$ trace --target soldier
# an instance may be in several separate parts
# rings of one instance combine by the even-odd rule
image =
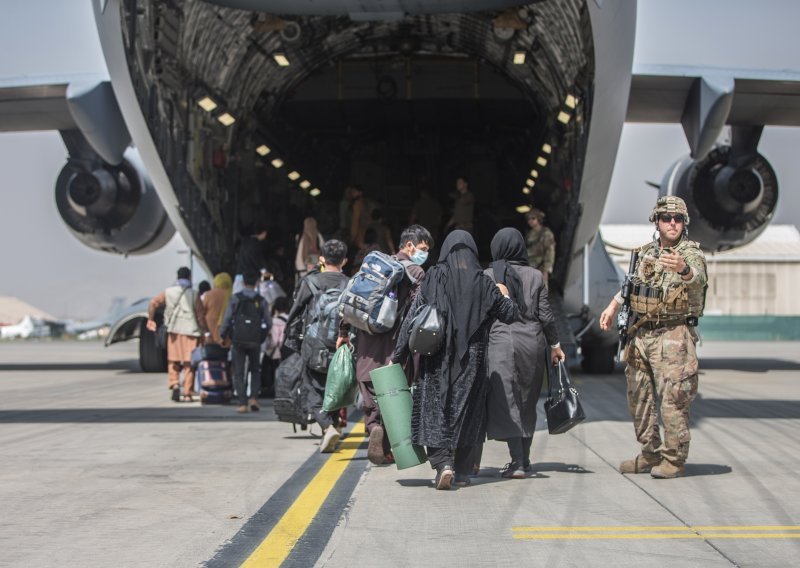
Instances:
[[[641,453],[633,459],[622,462],[619,469],[623,473],[650,473],[653,478],[671,478],[683,476],[691,438],[689,428],[689,407],[698,390],[698,364],[695,348],[697,337],[695,327],[703,310],[707,281],[706,262],[698,243],[688,240],[689,217],[685,202],[676,196],[659,197],[649,219],[655,223],[659,238],[641,248],[634,272],[631,308],[639,319],[628,330],[629,339],[625,351],[628,404],[637,437],[642,446]],[[622,301],[621,294],[617,294],[600,316],[600,329],[608,330]],[[663,444],[657,419],[656,398],[661,400],[661,416],[664,428]]]
[[[533,208],[525,215],[530,229],[526,237],[526,245],[528,253],[528,259],[530,266],[538,269],[542,272],[545,284],[548,283],[549,276],[552,272],[555,258],[555,241],[554,236],[551,230],[543,225],[545,214],[540,209]]]

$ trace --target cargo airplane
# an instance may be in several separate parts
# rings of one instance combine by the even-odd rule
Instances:
[[[402,219],[423,182],[435,194],[466,174],[477,199],[475,237],[485,247],[497,227],[520,222],[519,213],[534,205],[545,211],[559,247],[550,287],[568,344],[581,347],[584,368],[595,373],[613,370],[616,337],[600,331],[595,317],[618,287],[621,277],[606,253],[598,231],[624,122],[681,122],[691,152],[666,171],[659,192],[684,197],[691,211],[691,234],[710,252],[748,244],[771,222],[778,199],[777,175],[757,148],[764,125],[800,125],[800,74],[708,68],[632,67],[637,5],[631,0],[539,0],[525,4],[510,0],[92,0],[109,76],[30,79],[0,83],[0,131],[58,129],[69,157],[55,184],[55,203],[69,230],[88,247],[119,254],[144,254],[163,246],[177,229],[210,273],[232,269],[237,235],[259,217],[278,225],[311,210],[329,227],[343,187],[355,181]],[[164,359],[144,325],[142,305],[115,324],[109,342],[139,337],[142,367],[147,370],[163,369]],[[716,143],[725,125],[732,126],[730,145]]]

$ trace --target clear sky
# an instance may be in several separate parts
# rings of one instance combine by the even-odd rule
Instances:
[[[177,235],[168,246],[148,256],[123,258],[94,251],[80,244],[66,229],[57,212],[53,195],[55,181],[67,154],[57,132],[0,134],[0,295],[13,295],[59,317],[85,318],[103,314],[115,296],[124,296],[130,301],[151,295],[172,281],[176,267],[186,263],[185,245]],[[800,43],[795,39],[800,3],[794,0],[643,0],[639,1],[635,61],[640,63],[730,67],[744,69],[784,69],[800,71]],[[0,79],[24,75],[101,72],[105,69],[89,0],[5,0],[0,26]],[[668,166],[689,151],[679,125],[625,125],[603,221],[609,223],[645,223],[656,192],[644,184],[645,179],[659,182]],[[759,149],[776,168],[782,192],[775,221],[796,224],[794,213],[800,210],[800,167],[795,159],[800,142],[800,129],[766,127]]]

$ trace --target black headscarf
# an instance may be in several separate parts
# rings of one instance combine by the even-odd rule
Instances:
[[[520,308],[524,309],[524,302],[522,284],[516,272],[510,265],[528,265],[528,257],[523,236],[516,228],[504,228],[496,233],[490,245],[493,261],[491,265],[496,282],[505,284],[511,297]]]
[[[428,271],[422,285],[421,291],[426,301],[445,314],[446,330],[446,340],[449,353],[454,354],[451,378],[457,376],[468,348],[469,341],[484,321],[495,301],[494,285],[488,277],[482,273],[476,245],[471,235],[463,230],[455,230],[448,235],[443,244],[437,264]]]

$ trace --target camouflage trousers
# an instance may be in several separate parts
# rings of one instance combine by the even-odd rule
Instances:
[[[640,328],[629,344],[626,370],[628,407],[633,420],[637,440],[642,444],[642,455],[650,459],[663,458],[676,465],[682,465],[687,460],[691,436],[689,428],[689,407],[698,390],[698,364],[695,347],[697,337],[694,329],[684,325],[651,329]],[[664,429],[663,444],[658,422],[658,400]]]

